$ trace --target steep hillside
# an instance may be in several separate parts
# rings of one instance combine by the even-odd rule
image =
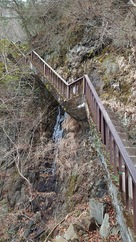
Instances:
[[[130,241],[124,221],[121,227],[118,223],[117,217],[121,216],[115,209],[109,188],[110,181],[104,167],[101,144],[94,127],[91,122],[91,130],[88,121],[78,122],[65,114],[46,87],[42,83],[38,76],[30,72],[28,65],[18,62],[21,56],[9,41],[1,39],[0,54],[0,176],[0,242],[23,242],[27,241],[58,242],[77,241],[81,242],[118,241]],[[20,42],[15,46],[25,52],[29,49],[35,49],[68,83],[87,72],[104,104],[117,113],[120,120],[125,127],[130,139],[136,140],[136,51],[135,47],[136,29],[135,24],[136,8],[124,0],[97,1],[81,0],[54,1],[14,1],[12,8],[21,14],[22,23],[28,37],[29,46]],[[112,179],[116,184],[116,178],[113,174]],[[99,218],[94,216],[99,211]],[[128,227],[132,227],[130,220]],[[119,204],[121,208],[126,209]]]
[[[116,220],[116,212],[111,200],[110,193],[108,189],[108,178],[100,159],[99,154],[95,146],[98,142],[94,137],[92,128],[91,132],[87,121],[81,122],[76,121],[64,113],[38,77],[33,75],[25,65],[17,65],[7,58],[6,67],[8,72],[6,72],[4,62],[1,62],[1,74],[0,91],[1,95],[0,116],[0,143],[1,147],[0,158],[0,176],[1,180],[0,185],[0,223],[1,227],[0,234],[0,242],[14,241],[18,242],[29,241],[51,241],[45,238],[53,238],[58,241],[56,235],[60,235],[60,242],[65,231],[70,236],[67,230],[70,225],[78,227],[78,231],[75,235],[79,241],[91,241],[92,239],[100,241],[104,237],[105,229],[99,233],[105,212],[109,218],[108,227],[106,234],[106,238],[111,241],[115,240],[122,241],[120,233],[121,229]],[[100,213],[98,218],[98,222],[90,221],[90,213],[95,213],[92,208],[88,208],[94,203],[104,211]],[[11,48],[8,46],[7,55]]]
[[[89,206],[89,201],[99,205],[95,209],[100,206],[104,213],[108,214],[109,218],[107,237],[107,241],[116,241],[114,240],[122,241],[120,234],[121,229],[116,220],[116,212],[113,206],[108,188],[108,178],[100,159],[99,155],[95,147],[93,131],[90,131],[89,126],[87,122],[77,122],[70,117],[66,117],[63,126],[63,137],[57,141],[56,136],[53,132],[53,128],[55,124],[56,103],[44,87],[35,79],[31,76],[21,80],[17,89],[16,96],[14,95],[15,83],[11,89],[12,82],[10,82],[10,89],[1,85],[2,90],[6,90],[2,97],[3,102],[1,105],[1,132],[0,130],[2,152],[1,155],[1,171],[0,175],[1,179],[0,188],[0,209],[1,213],[0,222],[1,227],[0,234],[0,241],[4,242],[9,241],[23,242],[24,241],[58,241],[56,236],[59,235],[62,242],[64,232],[70,236],[67,230],[70,225],[78,226],[78,241],[91,241],[93,240],[102,241],[105,231],[100,234],[99,233],[101,223],[98,219],[98,224],[94,221],[90,222],[90,210],[95,213]],[[103,221],[103,215],[100,214],[100,221]],[[45,240],[45,238],[50,235],[50,239]],[[65,114],[61,112],[61,117]]]
[[[57,7],[54,2],[53,5],[49,2],[52,8],[47,9],[47,15],[44,16],[45,24],[44,31],[41,31],[32,38],[32,48],[36,49],[42,57],[54,67],[68,82],[87,73],[91,79],[98,92],[104,101],[104,104],[109,106],[114,111],[116,111],[123,125],[126,129],[130,138],[136,139],[136,74],[135,70],[136,62],[136,29],[135,25],[136,7],[126,1],[89,1],[87,0],[83,2],[79,0],[74,2],[69,0],[66,4],[64,1],[57,1]]]
[[[66,237],[65,241],[70,241],[68,227],[74,226],[74,235],[78,241],[87,241],[96,240],[100,241],[106,236],[107,240],[113,241],[117,238],[121,242],[121,228],[116,219],[116,211],[113,205],[110,191],[108,187],[109,179],[102,163],[98,150],[99,142],[94,136],[95,130],[92,125],[91,131],[87,121],[79,122],[73,119],[62,110],[38,77],[30,72],[29,67],[22,62],[16,62],[20,57],[17,51],[10,42],[3,40],[2,42],[5,52],[1,51],[1,69],[0,92],[1,96],[0,101],[0,173],[0,242],[47,241],[58,241],[58,235],[61,242],[64,236]],[[105,214],[108,218],[107,230],[101,228],[103,223]],[[94,214],[99,207],[102,212],[94,219]],[[97,205],[93,211],[94,202]],[[4,52],[6,58],[2,57]],[[89,219],[93,216],[92,220]]]

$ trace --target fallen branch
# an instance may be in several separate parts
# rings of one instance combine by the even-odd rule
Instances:
[[[47,241],[56,228],[62,223],[71,215],[74,213],[72,212],[68,214],[67,214],[65,218],[61,220],[58,224],[56,224],[46,238],[43,242],[47,242]]]
[[[64,222],[67,216],[56,225],[54,227],[51,231],[46,238],[44,242],[47,242],[49,238],[56,228],[63,222]]]

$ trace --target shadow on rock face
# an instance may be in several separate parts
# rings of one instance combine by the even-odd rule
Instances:
[[[93,183],[93,185],[89,190],[89,197],[93,197],[102,198],[106,193],[107,195],[108,189],[107,184],[103,179],[101,180],[97,182],[96,182],[95,186]]]
[[[44,177],[40,176],[38,180],[35,184],[34,187],[38,192],[55,192],[56,190],[56,176],[50,176]]]
[[[41,213],[42,218],[45,222],[46,221],[51,218],[49,217],[52,216],[53,212],[55,211],[56,207],[57,194],[54,192],[50,192],[52,193],[47,193],[43,194],[41,193],[36,197],[35,197],[31,203],[31,207],[33,212],[36,213],[38,211],[42,212]]]

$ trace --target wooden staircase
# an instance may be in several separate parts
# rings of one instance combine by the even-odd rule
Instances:
[[[130,139],[128,134],[125,129],[121,124],[118,118],[115,113],[108,108],[106,108],[108,114],[119,136],[122,141],[122,142],[130,157],[135,167],[136,167],[136,140],[132,139]]]
[[[88,76],[86,75],[69,84],[54,70],[34,51],[32,51],[27,61],[29,60],[31,68],[38,74],[40,75],[43,82],[63,108],[73,117],[79,120],[84,120],[87,116],[88,110],[90,115],[95,123],[98,131],[101,136],[101,140],[105,146],[106,150],[109,154],[110,160],[111,165],[113,166],[114,174],[119,180],[119,187],[120,191],[125,197],[125,205],[128,210],[132,211],[132,214],[134,222],[134,228],[136,232],[136,168],[136,148],[133,142],[128,140],[127,134],[123,130],[114,114],[108,110],[106,111],[91,82]]]
[[[31,67],[35,72],[36,73],[40,75],[43,82],[53,95],[58,102],[63,108],[69,114],[76,119],[81,120],[83,120],[87,118],[86,116],[85,105],[84,87],[84,77],[82,77],[77,80],[73,83],[68,84],[61,76],[46,63],[46,65],[41,64],[44,60],[39,57],[36,52],[33,52],[31,59]]]

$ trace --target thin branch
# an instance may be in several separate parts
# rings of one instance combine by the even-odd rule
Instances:
[[[132,6],[136,7],[136,2],[135,4],[133,0],[129,0],[128,4],[132,5]]]
[[[26,181],[29,187],[31,196],[31,201],[32,199],[32,186],[28,179],[24,176],[20,170],[19,166],[20,160],[19,150],[16,144],[15,143],[8,134],[4,128],[3,126],[3,131],[10,141],[14,146],[15,150],[16,148],[17,156],[17,161],[15,157],[14,161],[15,159],[15,164],[18,172],[21,177]]]
[[[53,228],[46,238],[44,242],[47,242],[49,238],[54,231],[60,224],[64,222],[66,218],[63,219],[53,227]]]

